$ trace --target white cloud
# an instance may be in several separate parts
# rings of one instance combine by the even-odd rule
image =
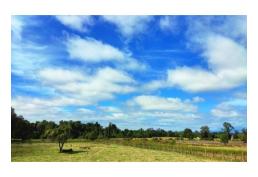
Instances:
[[[239,39],[242,44],[243,44],[246,42],[247,30],[247,17],[245,16],[236,16],[232,15],[234,16],[225,16],[223,19],[223,23],[222,23],[219,25],[214,25],[212,26],[213,30],[217,32],[225,35],[235,39]]]
[[[234,41],[228,38],[218,35],[211,34],[207,37],[202,44],[204,49],[203,57],[205,57],[209,67],[209,70],[200,68],[181,67],[174,69],[168,70],[168,83],[173,86],[178,86],[184,90],[192,92],[207,91],[215,90],[228,89],[236,87],[242,84],[246,81],[246,76],[247,72],[246,67],[246,49]]]
[[[165,16],[161,17],[159,23],[159,27],[162,28],[160,29],[164,31],[168,31],[174,33],[175,33],[179,30],[177,26],[178,25],[177,22],[177,17],[175,16]]]
[[[216,117],[223,118],[246,118],[246,109],[247,103],[246,99],[234,98],[230,98],[232,99],[229,99],[220,103],[214,107],[211,111],[211,114]]]
[[[72,98],[67,97],[49,98],[50,99],[44,98],[37,98],[20,96],[16,98],[12,101],[12,105],[13,103],[14,107],[18,107],[23,108],[21,107],[33,109],[37,107],[41,108],[46,107],[66,106],[71,105],[82,105],[87,104],[87,101],[83,100],[80,100]]]
[[[12,16],[12,36],[11,55],[12,63],[11,61],[12,69],[12,73],[21,77],[29,79],[34,79],[35,74],[37,70],[41,68],[51,57],[52,59],[51,53],[47,51],[49,46],[38,43],[32,41],[28,34],[27,33],[26,39],[23,35],[23,31],[28,28],[33,26],[37,26],[41,23],[34,18],[36,17],[26,16]]]
[[[245,107],[247,106],[247,102],[246,99],[233,98],[231,99],[230,99],[219,104],[219,107],[232,107],[230,106],[239,107]]]
[[[67,39],[66,43],[67,51],[69,54],[71,58],[78,59],[82,61],[93,63],[106,62],[113,62],[117,68],[120,68],[126,70],[138,71],[142,71],[147,69],[147,66],[143,63],[139,62],[136,58],[131,57],[131,53],[124,52],[117,48],[110,45],[94,39],[92,38],[81,38],[78,36],[74,36]]]
[[[246,45],[247,25],[247,17],[245,16],[229,15],[225,16],[212,16],[186,17],[187,29],[187,37],[191,40],[196,42],[197,41],[201,39],[204,34],[212,32],[232,39],[237,40],[243,45],[245,46]],[[196,43],[192,43],[192,47],[197,44]]]
[[[97,114],[96,113],[96,112],[90,109],[83,108],[80,108],[76,110],[82,114],[87,115]]]
[[[136,34],[143,33],[146,29],[147,31],[147,25],[152,19],[152,17],[150,16],[135,16],[131,15],[129,16],[103,16],[103,18],[104,20],[113,24],[116,25],[116,26],[121,34],[125,37],[131,37]]]
[[[151,91],[166,87],[168,86],[166,81],[160,80],[156,80],[152,81],[143,85],[143,90],[146,91]]]
[[[176,87],[189,92],[199,92],[221,90],[234,88],[245,84],[247,72],[246,63],[247,52],[245,47],[246,33],[246,16],[228,16],[218,17],[204,16],[202,17],[186,17],[188,23],[187,25],[186,36],[188,39],[187,47],[195,52],[200,52],[200,55],[204,60],[208,67],[207,68],[199,66],[190,67],[188,66],[182,66],[167,70],[167,78],[163,80],[155,80],[144,85],[145,89],[150,91],[166,87]],[[173,22],[169,17],[165,16],[160,21],[161,28],[170,26],[170,21]]]
[[[242,91],[239,91],[234,93],[234,97],[238,98],[239,99],[245,99],[246,101],[247,97],[247,93]]]
[[[79,100],[86,100],[82,102],[86,105],[90,104],[94,104],[99,101],[102,100],[112,99],[114,96],[114,94],[123,94],[130,93],[136,91],[135,85],[136,81],[133,79],[125,72],[107,67],[103,68],[99,68],[96,72],[91,74],[89,73],[84,74],[77,71],[53,68],[44,69],[41,71],[39,71],[39,76],[40,80],[44,85],[54,89],[57,93],[61,93],[62,95],[66,95],[74,99]]]
[[[140,106],[143,110],[154,110],[173,111],[193,112],[197,110],[197,107],[189,103],[183,101],[179,98],[166,98],[155,96],[146,95],[142,95],[136,97],[132,100],[128,102],[128,104],[133,106],[134,105]]]
[[[123,119],[128,117],[129,116],[123,113],[119,112],[120,113],[112,113],[112,117],[118,119]]]
[[[85,73],[73,70],[64,69],[58,68],[46,68],[39,71],[36,80],[43,85],[37,85],[38,92],[43,91],[42,88],[46,89],[51,90],[51,97],[47,98],[21,97],[13,98],[12,100],[13,106],[26,115],[29,115],[25,112],[30,109],[34,110],[43,109],[49,109],[52,107],[73,106],[77,106],[94,105],[103,100],[108,100],[114,98],[115,94],[124,94],[133,92],[137,89],[134,86],[136,83],[128,74],[122,71],[106,67],[107,68],[102,68],[93,73]]]
[[[99,69],[96,75],[97,78],[102,80],[109,81],[117,83],[133,83],[135,82],[134,79],[131,78],[127,73],[120,70],[118,70],[108,67],[104,67],[106,68]]]
[[[93,25],[94,21],[92,16],[88,16],[80,15],[79,16],[73,15],[58,15],[60,16],[56,16],[56,19],[64,25],[65,25],[72,29],[77,30],[81,32],[85,32],[87,31],[89,27]]]
[[[192,98],[192,102],[197,103],[206,101],[205,100],[205,99],[201,97],[197,96],[196,96]]]
[[[12,35],[13,33],[12,39],[14,38],[18,40],[21,40],[22,38],[22,34],[23,28],[25,25],[25,24],[22,18],[18,16],[12,16],[11,21],[11,25]]]
[[[147,70],[148,66],[145,64],[140,62],[136,59],[133,58],[129,56],[126,58],[125,58],[123,63],[122,64],[120,63],[116,63],[118,64],[117,67],[125,70],[138,71],[143,71]]]
[[[121,109],[117,107],[111,106],[100,106],[99,109],[105,112],[113,113],[117,113],[121,112]]]
[[[35,75],[36,72],[40,69],[52,58],[51,54],[49,54],[48,49],[46,46],[35,43],[30,42],[26,42],[12,41],[12,51],[11,55],[12,61],[12,73],[23,77],[26,78],[34,79]]]
[[[211,112],[213,116],[218,117],[231,118],[235,117],[239,117],[240,115],[237,111],[231,108],[228,108],[219,107],[212,109]]]
[[[58,83],[64,83],[77,81],[81,81],[85,80],[85,76],[81,73],[77,71],[65,70],[66,69],[56,68],[47,68],[39,71],[39,76],[40,78],[43,82],[46,81],[49,83],[53,83],[51,82]]]
[[[67,50],[71,58],[74,58],[82,60],[88,62],[99,62],[103,61],[122,60],[124,57],[124,53],[118,49],[108,44],[106,44],[100,41],[98,41],[92,38],[87,38],[83,39],[77,36],[78,37],[72,37],[68,39],[66,44],[67,48]]]
[[[38,26],[40,23],[40,21],[39,21],[33,16],[16,15],[12,15],[11,18],[11,22],[12,40],[12,44],[15,43],[21,42],[23,39],[26,40],[28,39],[23,38],[23,33],[24,29],[25,29],[32,26]]]
[[[90,115],[90,109],[86,114],[86,110],[79,110],[74,112],[68,111],[64,108],[64,106],[75,105],[79,105],[83,106],[86,102],[83,100],[76,100],[72,98],[58,97],[60,98],[50,98],[48,99],[28,97],[21,96],[13,99],[12,100],[12,107],[14,107],[17,114],[22,115],[23,115],[25,119],[32,121],[45,120],[57,121],[62,120],[77,120],[80,118],[81,121],[84,117],[82,116],[95,115],[93,111]],[[48,114],[46,114],[46,109],[47,111]]]
[[[220,35],[213,34],[209,35],[208,35],[204,42],[203,47],[205,50],[203,53],[203,55],[208,61],[209,66],[211,67],[213,71],[218,73],[225,72],[229,70],[240,69],[240,71],[243,70],[242,72],[246,72],[246,49],[241,45],[234,41],[229,38],[224,37]]]

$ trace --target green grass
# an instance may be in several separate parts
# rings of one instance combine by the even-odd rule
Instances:
[[[194,142],[194,144],[189,143],[192,141],[180,142],[179,144],[178,140],[175,144],[174,140],[156,139],[110,139],[112,140],[105,141],[101,140],[100,142],[104,142],[110,144],[110,143],[141,148],[146,149],[153,149],[162,151],[175,152],[186,155],[190,156],[203,157],[207,159],[209,159],[221,161],[246,161],[247,155],[246,149],[246,145],[242,143],[241,146],[239,143],[237,146],[229,145],[224,145],[220,143],[213,144],[213,146],[205,144],[201,141]],[[212,141],[209,142],[212,143]]]
[[[189,162],[196,161],[200,162],[209,161],[233,161],[226,158],[227,154],[222,158],[216,158],[217,156],[202,155],[204,152],[202,147],[193,147],[195,151],[190,153],[188,144],[186,147],[177,144],[176,147],[180,146],[182,150],[177,152],[177,149],[171,149],[164,143],[148,141],[152,146],[146,146],[146,141],[144,140],[145,144],[141,143],[140,145],[145,145],[145,146],[139,146],[139,140],[126,142],[128,144],[123,144],[124,140],[117,141],[117,140],[107,140],[103,141],[71,141],[65,144],[65,149],[72,148],[74,152],[69,154],[70,153],[58,153],[58,145],[57,143],[33,141],[30,143],[12,143],[12,151],[11,158],[13,162],[83,162],[154,162],[154,161],[161,162]],[[208,152],[215,152],[215,154],[219,152],[230,152],[228,158],[232,158],[231,151],[235,152],[242,151],[246,153],[246,149],[239,147],[225,147],[208,147]],[[164,147],[168,147],[168,149],[161,149]],[[196,151],[199,153],[192,153]]]

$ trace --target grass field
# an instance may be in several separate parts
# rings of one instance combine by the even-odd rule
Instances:
[[[162,162],[189,162],[196,161],[200,162],[211,161],[246,161],[246,147],[237,145],[235,146],[231,145],[223,146],[224,145],[216,146],[212,145],[208,146],[207,143],[199,143],[198,146],[189,143],[179,142],[172,144],[168,141],[144,140],[139,139],[133,140],[122,140],[117,139],[113,140],[89,141],[70,141],[66,143],[64,148],[73,148],[73,153],[59,153],[57,143],[35,141],[24,143],[12,143],[12,156],[11,158],[13,162],[80,162],[78,161],[87,162],[109,162],[113,161],[118,162],[151,162],[155,161]]]

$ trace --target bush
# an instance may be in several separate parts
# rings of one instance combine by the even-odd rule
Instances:
[[[221,134],[220,139],[221,142],[225,144],[227,144],[229,140],[229,138],[227,134],[225,133],[223,134]]]

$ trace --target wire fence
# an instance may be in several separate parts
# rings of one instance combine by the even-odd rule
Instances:
[[[112,139],[114,140],[105,140],[100,141],[101,143],[110,144],[117,144],[127,146],[135,147],[139,148],[156,150],[163,151],[180,153],[181,154],[194,156],[203,157],[208,159],[221,161],[236,162],[246,162],[247,160],[247,154],[246,150],[238,148],[234,150],[234,147],[227,148],[229,147],[220,147],[196,146],[185,144],[177,144],[173,141],[169,142],[159,142],[147,140],[138,140],[122,139],[116,140]]]

